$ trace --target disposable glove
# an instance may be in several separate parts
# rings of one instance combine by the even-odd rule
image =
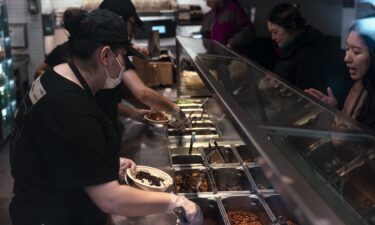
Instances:
[[[186,218],[188,222],[187,224],[194,225],[201,225],[203,222],[203,216],[200,207],[196,204],[185,197],[183,196],[179,196],[172,193],[171,194],[171,198],[170,203],[167,210],[167,213],[174,213],[174,209],[177,207],[183,207],[185,210],[186,214]],[[184,223],[180,223],[178,224],[182,224]]]
[[[132,160],[125,158],[120,157],[120,163],[119,176],[122,177],[125,175],[126,169],[130,168],[130,170],[135,171],[136,167],[136,165]]]

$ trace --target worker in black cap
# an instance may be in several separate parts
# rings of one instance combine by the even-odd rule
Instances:
[[[130,0],[105,0],[100,4],[99,8],[102,9],[107,9],[121,16],[127,23],[129,38],[132,39],[134,35],[134,29],[137,27],[143,29],[144,29],[144,24],[139,17],[133,4]]]
[[[98,9],[88,14],[81,12],[74,13],[70,10],[64,13],[64,21],[70,25],[66,27],[70,34],[68,44],[70,63],[64,63],[48,70],[34,81],[30,90],[17,112],[11,138],[10,157],[11,170],[14,181],[14,194],[10,206],[10,211],[13,225],[106,225],[107,214],[130,216],[140,216],[156,213],[172,213],[176,207],[182,207],[186,210],[187,219],[190,224],[202,224],[202,215],[198,206],[184,197],[169,193],[147,192],[124,185],[119,185],[118,179],[119,164],[117,146],[120,140],[110,122],[94,101],[94,94],[102,88],[113,88],[120,82],[124,69],[124,55],[128,52],[138,53],[132,47],[129,41],[125,23],[115,14],[107,10]],[[129,163],[130,167],[134,169],[134,163]]]
[[[171,125],[177,128],[184,128],[185,124],[186,116],[177,105],[162,95],[145,85],[136,73],[133,66],[128,57],[125,57],[126,63],[126,69],[122,78],[123,84],[119,85],[116,89],[111,91],[107,90],[101,91],[95,96],[97,102],[105,114],[110,117],[114,124],[119,124],[116,122],[118,116],[125,116],[139,121],[143,121],[144,115],[149,110],[136,109],[119,103],[121,97],[129,98],[129,94],[133,95],[137,100],[147,106],[156,110],[165,111],[173,115]],[[127,28],[129,39],[132,39],[135,28],[144,26],[142,22],[137,14],[134,6],[130,0],[104,0],[99,7],[101,9],[107,9],[116,13],[127,23]],[[44,63],[38,68],[34,77],[36,77],[43,73],[46,69],[70,60],[69,59],[66,43],[57,46],[47,57]],[[144,53],[143,48],[139,48],[132,46]],[[123,96],[125,92],[128,96]],[[130,53],[129,55],[134,55]]]

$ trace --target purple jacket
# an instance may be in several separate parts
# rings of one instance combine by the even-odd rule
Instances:
[[[225,45],[229,44],[233,47],[246,45],[246,42],[250,42],[255,36],[255,28],[249,18],[246,14],[241,6],[236,2],[228,1],[223,8],[219,9],[213,9],[208,12],[204,17],[204,18],[201,30],[204,38],[215,40]]]

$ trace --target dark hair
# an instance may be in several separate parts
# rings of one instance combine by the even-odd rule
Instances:
[[[270,11],[267,16],[268,21],[280,26],[289,31],[292,31],[301,30],[305,28],[306,21],[305,18],[303,18],[297,5],[294,5],[286,3],[282,3],[273,7]]]
[[[363,78],[364,87],[367,91],[367,97],[364,102],[358,116],[357,120],[369,126],[373,126],[375,122],[373,117],[375,108],[375,99],[372,97],[375,93],[375,38],[374,34],[369,26],[364,26],[366,22],[365,21],[366,19],[362,20],[358,20],[349,30],[349,33],[353,31],[357,32],[360,36],[366,45],[368,49],[370,58],[370,65]],[[364,22],[364,24],[360,23]],[[371,19],[374,20],[374,18]]]
[[[65,29],[69,32],[69,41],[68,39],[69,53],[70,57],[74,58],[75,57],[86,61],[91,59],[96,50],[105,44],[86,38],[82,37],[82,34],[89,31],[93,25],[86,15],[86,11],[79,9],[69,9],[64,12],[64,19],[63,21]],[[114,51],[120,47],[120,45],[112,44],[108,44]]]
[[[370,57],[370,64],[368,69],[364,77],[363,76],[363,81],[365,85],[365,88],[367,85],[365,84],[370,83],[375,89],[375,37],[374,37],[366,30],[362,28],[360,24],[357,21],[355,24],[350,27],[349,32],[354,31],[358,33],[366,45],[368,49]]]

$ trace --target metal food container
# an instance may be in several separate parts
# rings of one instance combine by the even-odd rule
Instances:
[[[214,123],[210,120],[204,120],[200,121],[196,120],[198,121],[194,121],[191,123],[191,127],[192,128],[215,128],[215,127]],[[174,129],[174,127],[172,127],[172,126],[168,124],[168,129]],[[190,128],[189,126],[190,126],[189,124],[188,126],[187,124],[187,128]]]
[[[349,151],[343,146],[336,146],[330,142],[326,142],[305,155],[307,159],[321,174],[327,178],[329,178],[333,175],[335,175],[336,171],[341,168],[350,161],[354,159],[356,155]]]
[[[180,106],[185,105],[194,105],[199,104],[199,105],[201,104],[203,100],[201,99],[193,98],[195,99],[191,98],[180,98],[176,100],[176,104]]]
[[[253,180],[255,184],[257,189],[263,191],[271,191],[273,188],[271,184],[264,174],[260,166],[253,166],[252,167],[248,167],[248,169]]]
[[[294,148],[298,153],[303,154],[314,148],[314,146],[318,143],[320,143],[320,140],[314,137],[308,137],[302,136],[304,137],[298,136],[288,136],[284,138],[286,139],[285,140],[296,148]]]
[[[190,109],[199,109],[201,108],[201,104],[179,104],[179,106],[181,110]]]
[[[185,131],[182,132],[178,130],[172,129],[168,129],[168,135],[169,137],[182,136],[188,138],[190,138],[192,134],[192,132],[194,132],[196,133],[196,137],[203,137],[212,138],[219,137],[219,134],[216,128],[186,128]]]
[[[251,224],[258,225],[271,225],[272,221],[270,217],[266,211],[258,197],[254,195],[249,196],[231,196],[221,197],[224,208],[231,225]]]
[[[212,172],[216,187],[219,192],[232,192],[237,191],[250,192],[252,191],[252,187],[249,179],[246,173],[242,167],[220,167],[218,168],[212,168]]]
[[[224,225],[226,224],[220,209],[219,204],[216,198],[212,197],[214,198],[190,198],[190,200],[194,202],[198,205],[199,205],[202,211],[204,219],[203,224],[204,225]]]
[[[215,151],[211,156],[209,156],[211,151],[209,148],[203,148],[203,150],[207,157],[206,157],[209,164],[234,164],[238,165],[239,163],[239,161],[236,156],[232,148],[228,145],[224,146],[219,146],[219,150],[216,150]],[[216,148],[214,147],[213,147],[211,148]],[[219,151],[221,152],[219,153],[218,151]]]
[[[153,215],[149,215],[138,217],[129,217],[122,219],[116,219],[119,217],[115,216],[114,217],[114,224],[117,225],[150,225],[148,224],[157,225],[176,225],[177,221],[177,216],[173,214],[151,214]]]
[[[280,224],[294,225],[298,225],[297,221],[293,215],[289,210],[288,212],[288,208],[282,200],[280,196],[281,195],[270,195],[272,196],[265,197],[265,201],[271,210],[275,217],[277,222]]]
[[[191,165],[191,166],[198,165],[203,165],[204,163],[204,158],[200,149],[198,148],[192,148],[192,153],[193,154],[189,155],[189,148],[187,147],[181,147],[177,148],[171,148],[170,151],[170,156],[171,164],[172,166]]]
[[[242,161],[242,162],[247,163],[254,163],[255,161],[255,156],[253,156],[250,152],[249,148],[245,145],[240,145],[235,147]]]
[[[174,177],[175,193],[188,193],[209,192],[213,192],[213,186],[209,173],[208,169],[204,167],[186,168],[181,167],[179,168],[174,168]]]
[[[375,172],[373,168],[367,165],[356,168],[341,178],[337,185],[338,190],[342,191],[342,193],[352,204],[359,212],[367,217],[372,218],[374,222],[375,220]]]

